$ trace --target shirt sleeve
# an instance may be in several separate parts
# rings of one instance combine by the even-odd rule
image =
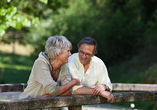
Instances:
[[[70,73],[73,77],[74,78],[76,78],[80,80],[81,81],[80,77],[78,75],[78,70],[75,65],[71,62],[70,63],[69,61],[68,66]],[[78,86],[76,85],[72,87],[72,95],[73,93],[76,89],[77,89],[81,87],[83,87],[83,85]]]
[[[99,73],[98,84],[104,84],[109,87],[110,91],[112,91],[112,85],[110,79],[108,75],[108,72],[106,67],[104,63],[103,62],[102,60],[99,64],[101,64],[99,66],[99,70],[100,72]]]
[[[60,90],[60,88],[61,87],[57,86],[57,82],[54,81],[52,77],[50,72],[48,63],[45,61],[41,59],[37,59],[34,64],[32,69],[34,76],[35,80],[41,84],[42,84],[43,87],[46,92],[53,96],[59,95],[58,94]]]
[[[59,76],[59,80],[61,84],[62,85],[63,85],[69,82],[70,80],[71,82],[71,76],[69,72],[69,70],[67,66],[67,64],[65,64],[61,66],[60,75]]]

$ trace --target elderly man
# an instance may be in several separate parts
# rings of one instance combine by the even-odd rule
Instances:
[[[69,70],[73,77],[76,78],[80,79],[82,85],[79,86],[75,85],[72,89],[74,95],[79,94],[87,94],[100,95],[106,98],[108,102],[112,100],[113,98],[112,94],[110,92],[112,89],[112,85],[108,76],[108,73],[105,65],[101,59],[95,56],[94,56],[97,52],[97,43],[93,38],[89,37],[85,37],[77,44],[79,51],[78,53],[74,53],[73,55],[69,57],[69,63],[68,61]]]

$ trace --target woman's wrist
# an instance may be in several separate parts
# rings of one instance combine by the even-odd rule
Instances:
[[[77,81],[74,79],[73,78],[71,82],[74,84],[72,85],[75,85],[77,84]]]

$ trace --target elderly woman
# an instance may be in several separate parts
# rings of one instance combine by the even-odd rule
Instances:
[[[19,97],[19,99],[28,98],[45,97],[49,96],[53,96],[70,95],[70,93],[69,89],[70,89],[75,85],[79,85],[82,83],[77,79],[73,78],[71,79],[68,68],[66,64],[68,62],[68,58],[71,54],[70,50],[72,47],[71,43],[68,40],[68,39],[63,36],[53,36],[55,37],[50,37],[46,42],[45,48],[45,52],[40,52],[40,53],[38,57],[35,61],[33,67],[28,81],[28,85],[24,91]]]

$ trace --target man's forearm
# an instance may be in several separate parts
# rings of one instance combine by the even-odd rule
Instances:
[[[73,92],[74,95],[81,94],[92,94],[92,89],[88,87],[81,87],[79,88]]]

